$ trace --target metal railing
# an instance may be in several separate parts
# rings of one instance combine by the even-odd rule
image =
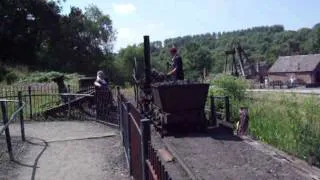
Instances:
[[[93,94],[91,93],[95,90],[93,86],[83,87],[79,88],[78,86],[73,86],[67,85],[68,93],[63,93],[59,92],[58,86],[52,82],[47,84],[39,84],[27,86],[13,86],[7,87],[0,89],[0,99],[14,100],[18,98],[18,93],[21,92],[22,99],[25,103],[25,109],[23,113],[25,120],[43,120],[43,113],[49,110],[56,109],[67,104],[69,100],[74,104],[73,99],[87,99],[91,97],[85,97],[89,94]],[[8,107],[9,114],[13,113],[14,108]],[[73,114],[76,115],[76,113]]]
[[[156,180],[160,179],[167,180],[171,179],[169,175],[156,152],[151,142],[151,132],[150,128],[151,124],[149,119],[141,119],[141,115],[134,105],[128,102],[126,98],[121,94],[118,88],[117,98],[119,110],[120,118],[120,126],[121,136],[122,140],[129,166],[130,174],[134,179],[139,180]]]
[[[209,120],[208,124],[209,128],[211,126],[215,127],[220,124],[228,124],[228,126],[232,126],[230,124],[232,123],[231,116],[231,108],[230,101],[228,96],[210,96],[208,99],[209,102],[205,109],[207,116],[208,122]]]
[[[10,133],[9,126],[16,118],[19,115],[20,122],[21,132],[22,141],[25,141],[24,121],[23,114],[23,110],[26,105],[26,103],[22,101],[22,96],[20,91],[18,94],[18,100],[12,100],[0,99],[1,109],[2,116],[3,122],[3,127],[0,128],[0,135],[2,135],[4,131],[5,132],[6,142],[10,159],[11,160],[13,161],[14,159],[12,148],[11,139]],[[18,106],[17,110],[14,111],[10,118],[8,118],[7,105],[7,103],[16,103],[19,105]]]

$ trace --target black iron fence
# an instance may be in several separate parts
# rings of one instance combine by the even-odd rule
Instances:
[[[28,86],[14,86],[8,87],[1,89],[0,94],[0,98],[11,100],[17,99],[19,91],[20,93],[21,91],[22,99],[26,104],[25,110],[24,112],[24,116],[26,120],[35,120],[41,118],[41,114],[46,110],[60,105],[66,103],[62,100],[67,99],[66,97],[59,94],[59,90],[57,85],[52,83],[48,83],[44,84],[35,84]],[[68,93],[77,93],[79,88],[76,86],[68,86]],[[8,107],[8,112],[12,114],[13,110],[11,107]]]
[[[211,96],[208,98],[208,102],[206,108],[206,114],[208,121],[208,126],[211,127],[215,127],[220,124],[230,126],[232,126],[233,120],[231,117],[231,108],[230,101],[228,96]]]
[[[40,84],[35,84],[27,86],[13,86],[0,89],[0,99],[14,100],[18,98],[18,94],[21,93],[22,101],[25,102],[25,109],[22,113],[26,120],[41,120],[51,113],[47,113],[54,111],[57,116],[59,111],[61,116],[64,112],[66,117],[72,117],[83,118],[82,113],[79,114],[75,107],[79,107],[85,100],[89,102],[88,106],[85,110],[90,111],[91,116],[95,116],[92,108],[94,108],[93,103],[95,102],[92,97],[94,90],[94,86],[81,87],[81,89],[77,86],[67,86],[67,92],[59,92],[59,89],[57,85],[52,83]],[[9,114],[14,112],[14,108],[12,104],[11,106],[6,107]],[[71,102],[71,106],[67,107],[69,102]],[[64,111],[69,109],[69,114]]]
[[[115,92],[111,90],[113,89],[100,89],[96,88],[95,91],[94,98],[95,96],[96,114],[96,119],[110,125],[119,126],[119,121],[117,105],[113,95],[114,93]]]
[[[140,180],[148,180],[146,179],[155,180],[161,179],[167,180],[171,179],[169,175],[164,166],[160,160],[151,142],[150,124],[150,120],[146,119],[141,119],[141,116],[138,110],[122,95],[118,89],[117,99],[118,103],[120,118],[120,125],[121,135],[125,151],[129,166],[130,171],[130,175],[135,179]]]
[[[2,135],[4,131],[5,133],[5,137],[8,151],[10,160],[14,160],[13,150],[11,140],[10,132],[9,128],[10,124],[14,122],[16,120],[17,116],[19,116],[21,128],[21,135],[22,141],[26,141],[25,140],[24,123],[23,110],[26,105],[25,102],[22,101],[22,98],[21,93],[19,93],[18,100],[10,100],[0,99],[1,108],[2,124],[1,126],[0,124],[0,135]],[[8,111],[8,106],[12,104],[16,107],[14,110],[14,111],[10,117]]]

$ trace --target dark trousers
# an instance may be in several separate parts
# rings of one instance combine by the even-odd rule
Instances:
[[[113,100],[111,92],[109,89],[104,89],[96,88],[95,95],[96,107],[96,111],[97,119],[102,120],[107,120],[112,107],[113,101],[111,100]]]

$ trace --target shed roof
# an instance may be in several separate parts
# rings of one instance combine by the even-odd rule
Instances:
[[[311,54],[309,55],[305,55],[285,56],[280,56],[277,60],[272,66],[269,70],[269,72],[310,72],[314,71],[319,64],[320,62],[320,54]]]

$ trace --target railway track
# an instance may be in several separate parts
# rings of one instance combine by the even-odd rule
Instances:
[[[179,144],[189,144],[188,139],[185,138],[188,137],[188,135],[191,139],[193,135],[190,136],[187,134],[183,134],[186,132],[179,132],[176,134],[171,134],[168,136],[163,137],[161,136],[161,132],[154,130],[155,132],[152,138],[156,138],[154,137],[157,136],[156,139],[160,139],[163,144],[163,145],[174,158],[176,160],[177,164],[180,168],[180,169],[184,171],[185,175],[183,179],[198,180],[203,180],[204,178],[200,176],[194,171],[198,171],[193,168],[192,163],[190,165],[190,162],[186,162],[184,157],[184,153],[181,152],[181,149],[177,149],[175,144],[172,143],[172,139],[176,140],[174,141],[179,141]],[[232,133],[228,127],[223,127],[221,128],[223,132],[224,133]],[[195,132],[193,133],[204,137],[209,135],[203,132]],[[218,146],[223,144],[223,140],[219,140],[216,142]],[[199,140],[194,139],[194,143],[195,143]],[[202,145],[205,146],[205,144]]]
[[[309,172],[301,173],[291,162],[285,161],[277,156],[274,156],[275,152],[271,151],[267,153],[257,148],[253,144],[259,143],[250,142],[250,143],[236,136],[224,129],[219,129],[206,133],[195,133],[182,136],[168,136],[163,138],[162,141],[169,152],[173,155],[180,166],[186,173],[189,179],[203,180],[220,179],[222,180],[227,179],[287,179],[289,180],[294,179],[311,179],[314,175]]]

